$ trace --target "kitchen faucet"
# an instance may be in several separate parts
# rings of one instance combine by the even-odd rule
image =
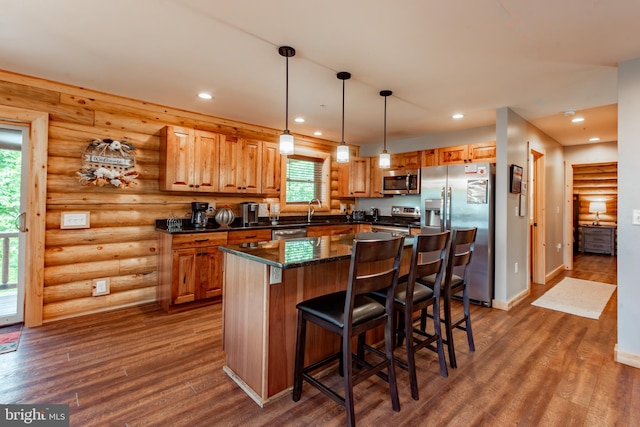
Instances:
[[[315,198],[308,202],[308,222],[311,222],[311,219],[313,215],[315,212],[315,210],[311,208],[311,204],[314,202],[317,202],[319,208],[322,208],[322,203],[319,199]]]

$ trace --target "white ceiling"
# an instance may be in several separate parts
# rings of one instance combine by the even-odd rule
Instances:
[[[278,129],[285,126],[285,58],[278,54],[278,46],[291,45],[297,52],[289,61],[289,127],[293,133],[310,134],[321,129],[324,139],[341,140],[342,84],[335,73],[348,70],[353,77],[345,82],[345,142],[359,145],[382,140],[384,101],[378,91],[389,88],[394,94],[388,98],[387,123],[388,140],[495,124],[495,109],[507,106],[565,145],[582,144],[596,134],[603,141],[617,141],[617,63],[640,56],[637,28],[640,21],[640,1],[636,0],[301,0],[125,0],[98,1],[76,0],[0,0],[0,68],[95,90]],[[570,108],[587,119],[579,125],[572,124],[563,113]],[[207,102],[196,97],[197,92],[210,91],[215,99]],[[449,117],[455,112],[465,113],[465,119],[456,122]],[[305,124],[293,123],[294,116],[305,116]]]

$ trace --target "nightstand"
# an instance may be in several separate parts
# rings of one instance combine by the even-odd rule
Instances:
[[[615,255],[616,231],[617,227],[613,226],[587,226],[581,226],[582,248],[583,252],[597,253]]]

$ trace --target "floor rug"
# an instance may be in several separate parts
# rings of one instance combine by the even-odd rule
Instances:
[[[553,287],[543,295],[532,303],[532,305],[572,314],[593,319],[599,319],[602,311],[613,293],[616,289],[616,285],[597,282],[567,277]]]
[[[22,328],[22,324],[18,324],[16,325],[6,326],[0,328],[0,354],[10,352],[17,350],[21,333]]]

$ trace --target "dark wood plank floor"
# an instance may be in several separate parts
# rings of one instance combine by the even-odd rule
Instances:
[[[166,316],[155,304],[110,313],[57,322],[33,329],[25,329],[17,352],[0,355],[0,403],[57,403],[70,404],[71,426],[342,426],[346,420],[343,409],[306,385],[301,401],[295,404],[288,395],[262,410],[222,372],[223,356],[221,345],[221,309],[219,305]],[[532,285],[532,295],[509,312],[473,306],[472,315],[477,351],[469,353],[462,332],[458,332],[458,369],[451,370],[448,378],[440,377],[435,354],[427,351],[418,355],[420,401],[411,400],[407,372],[398,369],[401,404],[400,413],[392,412],[387,387],[375,377],[356,386],[356,418],[360,426],[640,426],[640,370],[613,362],[613,353],[616,340],[616,293],[598,321],[531,306],[531,302],[559,281],[560,276],[549,285]],[[581,255],[576,260],[576,269],[566,275],[616,284],[615,257]]]

